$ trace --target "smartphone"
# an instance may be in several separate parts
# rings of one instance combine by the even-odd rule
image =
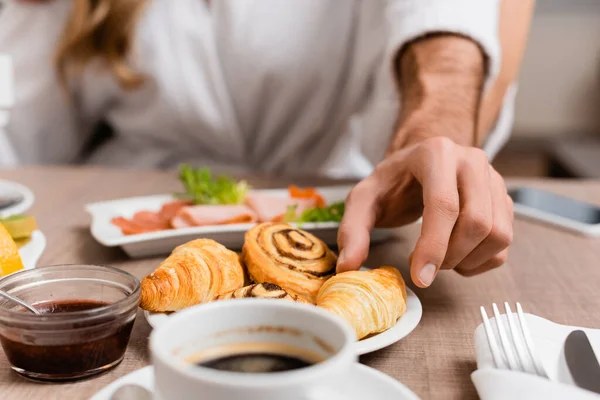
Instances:
[[[600,237],[600,206],[559,195],[546,191],[538,189],[525,187],[517,187],[509,190],[508,192],[514,203],[514,208],[515,214],[554,225],[589,236]]]

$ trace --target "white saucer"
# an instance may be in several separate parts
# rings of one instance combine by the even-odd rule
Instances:
[[[405,386],[399,382],[385,374],[367,366],[356,363],[344,381],[344,386],[338,389],[341,395],[345,395],[349,399],[353,399],[386,400],[390,399],[399,400],[419,400],[418,396]],[[125,384],[137,384],[142,386],[151,391],[153,391],[154,380],[153,367],[149,366],[133,372],[116,380],[95,394],[90,400],[109,400],[112,395],[117,389]]]
[[[46,239],[44,235],[40,230],[37,230],[32,233],[31,240],[25,245],[19,249],[19,253],[25,269],[32,269],[36,267],[36,265],[44,250],[46,245]]]
[[[407,287],[407,306],[405,314],[399,319],[395,325],[388,330],[359,341],[355,343],[355,350],[358,355],[361,355],[379,350],[388,346],[404,338],[416,328],[422,316],[422,306],[420,300],[412,290]],[[163,313],[152,313],[144,310],[144,315],[150,325],[155,328],[166,322],[170,315]]]
[[[23,199],[16,204],[10,207],[0,210],[0,218],[4,218],[13,215],[21,214],[25,212],[30,209],[34,202],[35,197],[33,193],[30,189],[25,186],[18,183],[6,180],[0,180],[0,193],[7,192],[14,193],[18,193],[22,195]]]

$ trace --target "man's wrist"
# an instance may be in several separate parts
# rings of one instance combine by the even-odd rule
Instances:
[[[398,84],[401,95],[401,108],[398,132],[391,145],[390,150],[397,150],[429,137],[445,136],[462,145],[475,145],[477,117],[485,71],[485,61],[482,51],[476,43],[464,37],[448,34],[441,34],[422,38],[408,45],[397,57]]]
[[[466,115],[460,115],[461,111],[457,110],[455,114],[451,111],[446,113],[437,107],[423,107],[423,108],[412,112],[408,117],[404,119],[398,128],[390,149],[393,151],[412,145],[429,138],[441,136],[446,137],[461,145],[468,146],[475,146],[475,132],[476,126],[475,119]]]

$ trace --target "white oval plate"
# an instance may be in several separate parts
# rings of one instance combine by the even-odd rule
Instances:
[[[92,236],[101,244],[108,247],[119,246],[132,258],[136,258],[170,254],[174,247],[199,238],[210,238],[231,249],[241,249],[244,242],[244,234],[255,224],[235,224],[193,227],[165,230],[132,235],[124,235],[118,227],[112,224],[111,219],[119,216],[131,218],[134,213],[141,210],[158,211],[165,202],[173,200],[173,195],[156,195],[150,196],[126,198],[89,204],[85,206],[92,219],[90,228]],[[333,222],[321,222],[317,223],[303,223],[302,229],[312,233],[329,245],[336,245],[339,223]],[[350,191],[351,186],[317,187],[327,202],[331,203],[344,200]],[[375,228],[371,235],[372,243],[381,242],[393,237],[393,229]],[[267,190],[257,190],[254,192],[284,197],[288,196],[288,189],[271,189]]]
[[[362,355],[379,350],[397,342],[413,331],[419,323],[422,316],[422,306],[418,297],[411,289],[407,287],[407,306],[406,311],[400,318],[395,325],[388,330],[359,341],[355,343],[355,350],[358,355]],[[152,313],[144,310],[144,315],[150,325],[155,328],[166,322],[170,315],[163,313]]]
[[[400,382],[383,373],[362,364],[356,363],[344,378],[344,383],[341,387],[336,388],[344,398],[355,399],[388,400],[388,399],[403,400],[419,400],[418,396]],[[95,394],[90,400],[110,400],[115,391],[122,386],[126,384],[136,384],[142,386],[152,393],[154,389],[154,370],[152,366],[147,366],[122,377],[116,380]]]
[[[0,210],[0,218],[4,218],[13,215],[21,214],[25,212],[30,209],[34,202],[35,197],[33,193],[30,189],[25,186],[18,183],[6,180],[0,180],[0,193],[7,192],[14,193],[18,193],[22,195],[23,199],[18,203],[10,207]]]
[[[40,230],[35,230],[32,234],[31,240],[25,245],[19,249],[19,253],[25,269],[32,269],[36,267],[36,265],[44,250],[46,245],[46,239],[44,235]]]

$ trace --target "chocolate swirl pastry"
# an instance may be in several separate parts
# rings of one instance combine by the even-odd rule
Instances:
[[[296,301],[298,297],[291,295],[279,286],[275,284],[265,282],[263,283],[257,283],[246,286],[217,297],[217,300],[231,299],[250,298],[282,299]]]
[[[251,279],[256,283],[268,282],[277,284],[290,294],[300,297],[314,304],[316,300],[316,296],[323,283],[335,273],[337,257],[322,241],[311,234],[283,223],[264,223],[255,226],[246,233],[242,254],[243,259]]]

